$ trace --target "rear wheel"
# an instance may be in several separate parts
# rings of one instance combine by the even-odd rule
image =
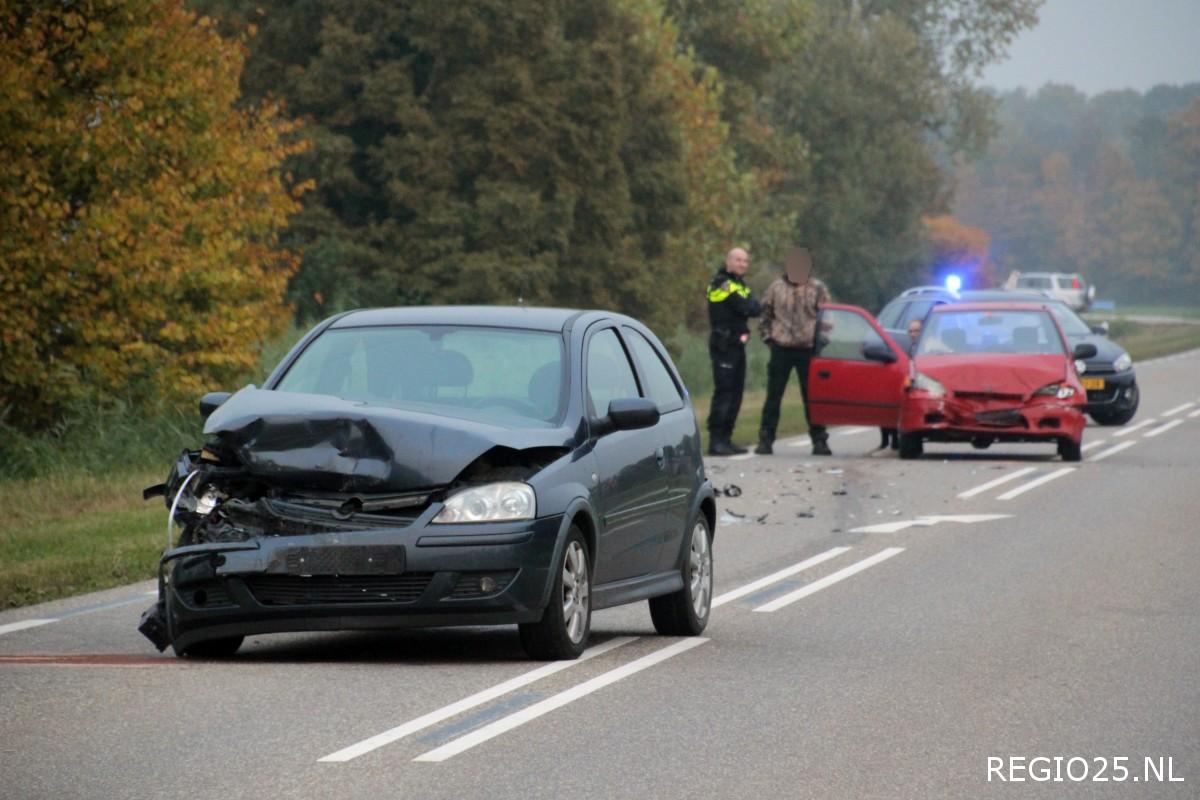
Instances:
[[[1081,461],[1082,455],[1081,442],[1072,440],[1068,438],[1061,438],[1058,443],[1058,452],[1064,461],[1071,462],[1077,462]]]
[[[194,643],[182,649],[175,648],[176,655],[183,658],[202,659],[216,659],[232,657],[244,642],[244,636],[233,636],[206,640]]]
[[[520,624],[519,631],[523,647],[531,658],[545,660],[573,660],[585,650],[590,628],[590,595],[591,581],[588,555],[582,532],[573,525],[569,532],[563,554],[555,572],[550,602],[540,622]]]
[[[707,518],[701,513],[691,531],[682,569],[683,587],[674,593],[650,599],[649,606],[653,623],[657,632],[662,635],[685,636],[699,635],[705,629],[711,612],[712,584],[713,579],[712,566],[711,535]]]
[[[899,455],[901,459],[915,459],[922,455],[923,451],[923,441],[920,433],[901,433],[899,440]]]

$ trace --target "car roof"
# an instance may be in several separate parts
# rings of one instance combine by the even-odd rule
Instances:
[[[1022,271],[1018,273],[1018,277],[1039,277],[1062,276],[1075,276],[1081,273],[1064,272],[1038,271]]]
[[[453,325],[528,329],[559,332],[575,319],[590,312],[572,309],[519,306],[409,306],[355,310],[340,316],[329,326],[337,329],[346,328],[399,325]],[[599,316],[605,312],[591,312]]]
[[[931,309],[930,313],[936,313],[970,311],[1045,311],[1048,303],[1036,302],[988,301],[980,301],[950,304],[941,304]]]
[[[1021,302],[1048,303],[1062,304],[1062,301],[1055,298],[1046,293],[1034,290],[983,289],[985,290],[968,290],[960,293],[961,302],[989,302],[998,301]]]

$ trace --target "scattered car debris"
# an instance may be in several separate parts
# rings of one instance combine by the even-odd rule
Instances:
[[[796,511],[796,517],[808,519],[815,518],[815,511],[811,508],[806,511]]]
[[[849,493],[844,489],[839,489],[841,490],[836,490],[831,493],[835,496],[845,496]]]
[[[736,484],[731,483],[717,489],[716,492],[719,496],[723,496],[733,498],[740,497],[743,492],[741,487]]]

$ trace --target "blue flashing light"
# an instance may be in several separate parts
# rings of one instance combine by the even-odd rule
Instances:
[[[947,290],[953,293],[958,293],[962,287],[962,280],[960,276],[953,274],[946,276],[945,283]]]

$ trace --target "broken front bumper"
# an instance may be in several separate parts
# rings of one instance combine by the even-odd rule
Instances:
[[[431,508],[410,526],[289,536],[264,536],[243,542],[215,543],[179,547],[164,553],[160,567],[158,605],[143,618],[142,631],[162,650],[170,643],[177,651],[204,640],[268,632],[377,629],[431,626],[507,624],[538,621],[548,601],[554,552],[564,520],[561,515],[513,523],[430,525]]]
[[[909,396],[902,407],[900,430],[905,433],[920,433],[924,439],[935,441],[968,441],[985,438],[997,441],[1024,442],[1045,442],[1066,438],[1079,442],[1087,422],[1081,405],[1048,400],[1016,406],[1010,403],[982,402],[952,398],[916,397]]]

